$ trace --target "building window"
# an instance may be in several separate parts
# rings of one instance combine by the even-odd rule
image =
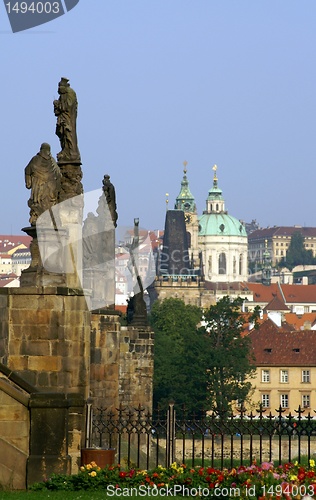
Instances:
[[[289,379],[288,381],[288,370],[280,370],[280,382],[283,383],[288,383]]]
[[[310,395],[308,394],[303,394],[302,397],[302,404],[303,408],[310,408]]]
[[[288,394],[281,394],[280,399],[280,403],[282,408],[289,408],[289,398]]]
[[[268,394],[262,394],[261,397],[261,404],[263,408],[269,408],[270,406],[270,395]]]
[[[302,382],[305,383],[309,383],[310,381],[310,370],[302,370]]]
[[[262,372],[262,382],[266,383],[269,382],[270,382],[270,370],[263,369]]]
[[[240,254],[239,259],[239,275],[242,275],[243,271],[243,258],[242,254]]]
[[[218,265],[219,263],[219,274],[226,274],[226,255],[225,253],[221,253],[219,256]]]

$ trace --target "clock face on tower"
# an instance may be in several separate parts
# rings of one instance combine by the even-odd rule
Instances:
[[[189,214],[185,214],[184,219],[185,217],[185,222],[189,224],[192,220],[192,216]]]
[[[191,207],[191,204],[189,202],[185,202],[184,205],[184,209],[187,211],[189,211]]]

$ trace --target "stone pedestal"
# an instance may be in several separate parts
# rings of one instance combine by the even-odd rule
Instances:
[[[68,239],[68,234],[67,230],[60,228],[58,230],[50,227],[40,227],[39,239],[35,225],[22,230],[32,237],[30,248],[31,254],[31,262],[30,267],[22,271],[20,281],[21,287],[40,287],[62,285],[66,286],[66,275],[67,269],[65,266],[65,249],[67,252],[67,244],[65,243]]]
[[[90,313],[87,307],[86,300],[82,290],[56,286],[54,287],[36,287],[4,288],[0,289],[0,317],[2,326],[0,332],[0,361],[18,374],[25,380],[40,390],[48,392],[79,393],[85,398],[89,396],[90,372]]]
[[[75,398],[73,397],[67,398],[65,394],[36,394],[32,394],[29,402],[31,427],[30,432],[30,452],[27,467],[27,487],[35,482],[42,481],[49,477],[52,473],[59,474],[71,474],[71,457],[69,453],[69,433],[80,429],[71,428],[69,421],[69,411],[72,406],[81,407],[81,413],[83,412],[84,402],[80,397]],[[76,468],[78,471],[78,463]],[[77,449],[77,456],[79,452]]]

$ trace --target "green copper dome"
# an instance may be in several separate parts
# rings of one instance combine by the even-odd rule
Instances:
[[[231,216],[226,213],[204,213],[199,219],[199,236],[234,236],[247,237],[247,234],[244,225],[237,219]]]
[[[208,197],[206,201],[206,210],[199,219],[199,236],[233,236],[248,237],[244,226],[238,219],[229,215],[225,209],[225,202],[222,195],[222,191],[218,186],[218,181],[216,173],[217,171],[217,165],[213,166],[214,175],[212,188],[209,190]]]

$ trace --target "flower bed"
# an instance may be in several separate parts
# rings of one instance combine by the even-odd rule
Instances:
[[[89,491],[104,490],[107,496],[191,496],[208,497],[223,500],[233,499],[262,500],[299,500],[316,499],[316,469],[314,460],[310,460],[308,467],[293,463],[274,467],[272,463],[265,462],[260,465],[242,466],[235,469],[228,469],[220,470],[210,467],[196,467],[192,468],[174,463],[168,468],[160,466],[151,470],[142,470],[134,468],[123,470],[120,465],[110,466],[102,469],[93,462],[80,468],[80,473],[71,476],[61,475],[55,475],[42,483],[37,483],[32,486],[31,490],[91,490]]]

